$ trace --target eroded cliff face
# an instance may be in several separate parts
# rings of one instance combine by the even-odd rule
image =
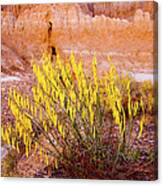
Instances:
[[[80,7],[81,11],[85,14],[92,15],[90,16],[100,15],[104,14],[103,15],[113,18],[124,18],[129,19],[133,17],[137,9],[140,9],[145,12],[149,12],[152,19],[156,15],[154,14],[156,7],[157,6],[153,6],[153,2],[152,1],[148,1],[144,3],[143,1],[138,1],[136,2],[118,2],[94,3],[82,3],[78,4]],[[14,16],[18,17],[20,14],[24,12],[24,10],[33,8],[35,6],[39,6],[37,5],[30,4],[28,5],[10,5],[12,6],[4,5],[2,6],[2,10],[5,11],[9,11],[13,12]]]
[[[154,24],[155,18],[154,10],[156,9],[156,5],[152,2],[142,3],[107,3],[75,4],[55,4],[33,5],[2,6],[2,15],[1,19],[2,33],[2,44],[14,51],[23,61],[26,61],[28,65],[32,58],[40,59],[43,52],[50,51],[52,47],[54,48],[64,57],[68,56],[72,49],[77,56],[82,55],[85,61],[85,65],[89,66],[93,53],[96,52],[97,57],[100,61],[99,66],[101,72],[109,67],[107,60],[108,55],[112,56],[113,63],[119,67],[117,68],[133,71],[145,71],[153,71],[153,53],[155,53],[153,45],[154,43]],[[5,57],[2,53],[2,58],[6,58]]]
[[[154,16],[155,7],[153,6],[153,2],[147,1],[149,2],[144,3],[143,1],[141,2],[137,1],[139,2],[114,2],[98,3],[90,3],[86,4],[87,8],[86,9],[88,8],[89,12],[93,13],[92,14],[92,16],[98,15],[102,15],[102,14],[109,17],[114,18],[121,18],[125,19],[132,20],[133,16],[134,16],[137,9],[140,9],[145,12],[149,12],[151,18],[154,18],[155,14]],[[83,10],[85,6],[82,6],[82,4],[80,5]]]

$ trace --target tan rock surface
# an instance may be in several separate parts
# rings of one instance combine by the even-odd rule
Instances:
[[[94,15],[99,15],[103,14],[110,17],[121,18],[130,19],[134,16],[135,12],[137,9],[141,9],[145,12],[149,12],[152,19],[154,16],[154,12],[155,6],[153,6],[153,2],[151,1],[146,2],[146,3],[138,1],[139,2],[114,2],[98,3],[94,3],[92,4],[92,8],[94,11]]]
[[[151,71],[153,67],[153,60],[152,56],[153,52],[153,19],[150,18],[153,17],[153,3],[150,2],[145,4],[124,4],[118,3],[108,4],[104,3],[96,4],[58,4],[36,5],[26,5],[4,6],[2,9],[2,42],[16,52],[20,57],[26,61],[30,61],[31,57],[40,58],[43,52],[50,49],[52,46],[58,49],[62,55],[68,55],[72,49],[79,54],[84,54],[84,58],[86,63],[90,62],[93,52],[95,51],[100,54],[97,56],[102,63],[105,62],[104,66],[107,66],[106,59],[107,59],[107,55],[112,54],[113,62],[124,69],[127,65],[129,70],[133,70],[133,71],[146,68],[147,71]],[[129,18],[131,14],[133,21],[125,19],[113,18],[109,18],[119,16],[120,18],[125,17]],[[92,17],[92,12],[94,12],[95,17]],[[115,11],[117,15],[112,15]],[[148,11],[150,12],[143,12],[143,10]],[[136,8],[142,8],[142,10],[138,9]]]

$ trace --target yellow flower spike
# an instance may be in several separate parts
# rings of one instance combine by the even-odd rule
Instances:
[[[96,136],[96,129],[94,125],[93,127],[93,137],[95,140]]]
[[[62,108],[64,108],[64,107],[65,94],[64,93],[60,93],[60,103]]]
[[[29,110],[30,109],[29,98],[27,96],[26,101],[27,109]]]
[[[79,91],[79,100],[82,101],[83,96],[83,92],[81,88]]]
[[[43,127],[46,132],[48,131],[48,127],[47,126],[46,121],[43,121]]]
[[[55,168],[58,169],[58,160],[57,159],[53,160],[56,162],[54,162],[55,164]]]
[[[14,136],[11,141],[12,147],[13,148],[15,149],[15,145],[16,139]]]
[[[86,106],[88,106],[89,108],[90,103],[89,94],[89,90],[85,89],[84,92],[85,90],[84,94]]]
[[[147,101],[149,113],[150,112],[152,111],[152,107],[154,103],[154,100],[152,94],[149,94],[148,99],[148,103]]]
[[[80,106],[81,108],[79,100],[77,103],[77,110],[80,111]]]
[[[42,157],[43,151],[41,146],[40,145],[39,154],[42,159]]]
[[[31,137],[28,137],[28,147],[30,151],[31,149],[32,140]]]
[[[58,123],[58,130],[61,135],[62,135],[63,128],[61,123]]]
[[[23,109],[26,108],[25,104],[25,100],[23,96],[22,99],[21,104]]]
[[[65,128],[63,128],[62,131],[62,136],[64,140],[65,138]]]
[[[70,81],[66,78],[64,82],[65,82],[67,88],[69,88],[71,86]]]
[[[138,101],[136,101],[133,105],[133,116],[136,116],[138,109]]]
[[[20,152],[18,141],[16,143],[16,149],[19,154]]]
[[[85,96],[87,92],[86,93],[87,89],[87,86],[86,81],[83,77],[82,82],[82,86],[84,94]]]
[[[10,123],[7,129],[8,129],[8,132],[10,136],[12,132],[12,131]]]
[[[22,126],[19,126],[19,137],[20,139],[23,135],[23,130]]]
[[[45,80],[44,79],[42,83],[44,91],[47,92],[47,84]]]
[[[86,115],[86,112],[84,108],[82,110],[82,119],[85,119]]]
[[[120,116],[118,111],[116,109],[114,113],[115,113],[115,122],[116,124],[120,124]]]
[[[71,90],[70,93],[70,97],[72,101],[76,102],[76,96],[75,92]]]
[[[132,116],[131,104],[131,100],[130,87],[130,82],[129,80],[127,84],[128,96],[128,112],[130,119]]]
[[[37,108],[35,104],[34,109],[34,116],[37,117]]]
[[[130,93],[130,82],[131,84],[130,80],[128,80],[127,85],[127,89]]]
[[[122,134],[125,132],[126,128],[126,117],[125,112],[123,107],[122,106],[122,111],[123,121],[123,125]]]
[[[144,114],[144,105],[142,97],[141,96],[140,102],[140,106]]]
[[[83,73],[84,75],[83,71],[83,67],[82,60],[79,61],[78,70],[78,88],[81,88],[81,84],[83,77]],[[80,78],[79,79],[79,77],[80,77]]]
[[[25,152],[27,159],[29,155],[29,153],[28,142],[25,146]]]
[[[98,90],[98,84],[97,71],[97,60],[95,55],[93,58],[92,66],[93,76],[94,77],[95,89]]]
[[[28,128],[30,131],[31,133],[33,131],[32,127],[32,123],[30,119],[28,119]]]
[[[19,130],[20,122],[19,124],[18,120],[15,121],[16,132],[20,131]]]
[[[117,103],[118,111],[121,112],[121,101],[119,100],[117,100]]]
[[[7,144],[10,145],[11,141],[10,143],[10,137],[8,131],[6,129],[5,133],[6,139]]]
[[[50,83],[48,81],[45,81],[47,86],[47,92],[49,95],[51,90]]]
[[[93,63],[92,61],[93,65],[97,65],[96,52],[94,52],[93,59]]]
[[[94,119],[94,114],[92,110],[90,113],[90,124],[93,125]]]
[[[39,120],[42,121],[43,119],[43,115],[42,117],[43,112],[42,114],[42,109],[40,107],[39,114]]]
[[[34,109],[32,104],[30,104],[30,111],[33,116],[34,113]]]
[[[94,102],[96,105],[97,101],[97,90],[95,90],[93,96]]]
[[[23,105],[23,99],[21,95],[19,95],[19,104],[21,108]]]
[[[54,127],[58,126],[57,125],[57,116],[58,115],[54,114],[52,115],[52,119]]]
[[[45,104],[46,110],[49,116],[50,114],[51,116],[51,112],[49,100],[47,100],[49,99],[45,100]]]
[[[45,160],[47,167],[49,164],[49,159],[47,154],[45,154]]]
[[[77,71],[77,64],[76,66],[74,53],[72,50],[70,57],[70,62],[72,66],[73,71],[76,73]]]
[[[142,136],[143,128],[145,121],[145,116],[143,115],[140,121],[139,128],[140,126],[138,137],[138,139]]]
[[[1,129],[1,135],[3,140],[6,141],[6,137],[4,128],[2,126]]]

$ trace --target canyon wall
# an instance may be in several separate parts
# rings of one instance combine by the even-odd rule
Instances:
[[[137,9],[140,9],[145,12],[149,12],[152,19],[153,17],[154,19],[156,8],[156,6],[152,6],[155,4],[151,1],[148,1],[144,3],[143,1],[134,1],[132,2],[118,2],[94,3],[82,3],[78,4],[84,14],[88,14],[92,16],[99,15],[103,15],[114,18],[124,18],[128,19],[133,17]],[[13,12],[14,16],[18,17],[20,14],[24,12],[24,10],[33,8],[35,6],[39,6],[37,5],[29,4],[27,5],[9,5],[11,6],[6,5],[2,5],[2,11],[8,11]]]
[[[2,34],[2,45],[6,46],[20,57],[27,65],[33,57],[39,59],[44,51],[50,51],[54,47],[63,57],[67,57],[70,53],[72,49],[77,56],[82,55],[85,61],[85,65],[89,66],[93,54],[95,51],[100,63],[99,62],[100,69],[108,69],[107,56],[111,56],[114,64],[118,66],[118,68],[125,69],[132,71],[141,71],[152,72],[154,63],[153,56],[155,54],[154,39],[155,41],[154,35],[156,19],[156,14],[154,13],[158,6],[153,2],[134,3],[116,3],[66,4],[21,5],[2,6],[1,18]],[[6,57],[2,54],[2,60]]]

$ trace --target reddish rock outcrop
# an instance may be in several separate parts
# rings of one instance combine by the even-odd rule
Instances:
[[[91,59],[94,51],[96,51],[99,61],[101,61],[101,66],[108,66],[106,60],[108,55],[111,55],[115,64],[120,68],[136,71],[141,68],[150,71],[153,69],[154,37],[153,38],[155,17],[154,10],[156,9],[156,5],[152,2],[143,2],[139,3],[103,3],[81,4],[58,4],[26,5],[4,6],[2,8],[2,43],[7,46],[19,55],[19,57],[27,61],[34,57],[39,59],[44,51],[50,50],[52,46],[65,57],[73,49],[78,57],[81,52],[87,65]],[[119,17],[117,18],[110,18],[112,17]]]
[[[139,1],[135,2],[116,2],[96,3],[87,4],[88,7],[92,7],[90,9],[91,12],[93,12],[93,15],[102,15],[108,16],[112,18],[124,18],[130,20],[134,15],[136,10],[138,9],[142,9],[142,11],[151,13],[150,14],[151,18],[155,18],[154,17],[155,6],[153,6],[153,2],[151,1],[145,2],[145,3],[142,1]]]
[[[102,14],[109,17],[130,19],[130,18],[134,16],[135,12],[137,9],[141,9],[145,12],[149,12],[152,19],[155,15],[156,6],[152,6],[155,4],[151,1],[148,1],[144,3],[143,1],[139,1],[137,2],[114,2],[96,3],[80,3],[79,5],[83,13],[86,14],[93,16],[98,15],[102,15]],[[13,12],[14,16],[18,17],[20,14],[24,12],[24,10],[33,8],[35,6],[39,6],[37,5],[30,4],[28,5],[9,5],[11,6],[6,5],[2,5],[2,10],[4,11],[8,11]]]

